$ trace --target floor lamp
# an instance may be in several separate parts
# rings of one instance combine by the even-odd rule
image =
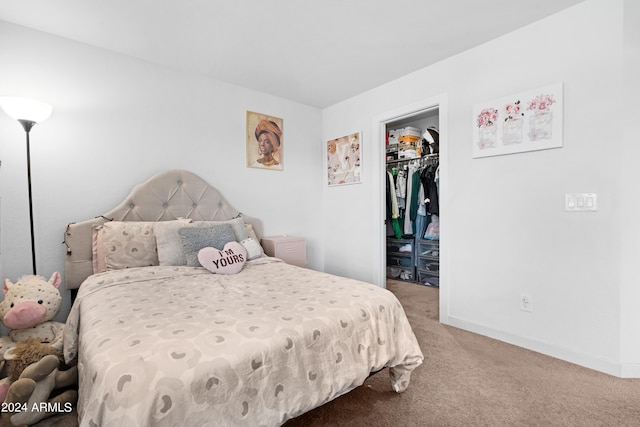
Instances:
[[[33,210],[32,201],[30,151],[30,141],[29,137],[31,129],[34,125],[47,119],[50,115],[53,108],[49,105],[33,99],[14,97],[0,97],[0,107],[11,117],[19,122],[25,130],[26,136],[27,164],[28,197],[29,205],[30,229],[33,275],[37,274],[36,269],[36,262],[34,232]]]

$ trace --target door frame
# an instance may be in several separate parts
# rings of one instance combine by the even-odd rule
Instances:
[[[438,108],[439,122],[439,196],[440,224],[440,270],[439,281],[440,321],[446,323],[448,318],[449,288],[449,249],[450,241],[447,237],[449,224],[448,157],[449,146],[448,135],[448,97],[446,93],[432,97],[382,113],[373,117],[372,126],[372,147],[374,185],[372,185],[372,200],[378,200],[378,208],[374,213],[372,234],[374,245],[372,265],[378,267],[374,273],[374,283],[382,287],[386,287],[386,180],[386,124],[393,122]]]

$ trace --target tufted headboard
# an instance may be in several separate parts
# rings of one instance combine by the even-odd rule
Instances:
[[[65,234],[65,242],[67,249],[65,260],[65,279],[67,289],[77,289],[87,277],[93,274],[92,253],[92,237],[93,227],[109,221],[159,221],[174,220],[181,217],[197,220],[226,220],[238,217],[241,213],[227,203],[218,190],[198,176],[186,170],[171,170],[154,176],[145,182],[135,186],[129,195],[116,207],[110,211],[92,219],[68,224]],[[243,215],[245,223],[252,224],[257,235],[260,236],[262,231],[260,221]]]

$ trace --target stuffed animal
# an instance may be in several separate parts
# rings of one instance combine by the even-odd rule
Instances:
[[[59,339],[61,344],[61,338],[64,324],[52,321],[60,309],[62,298],[58,289],[61,282],[61,275],[55,271],[48,282],[41,276],[30,275],[24,277],[14,284],[9,279],[5,279],[3,289],[4,299],[0,304],[0,315],[4,324],[11,329],[9,336],[14,342],[22,342],[29,338],[38,338],[41,342],[56,343]]]
[[[66,390],[50,399],[53,390],[77,384],[77,366],[73,366],[67,370],[59,370],[62,365],[62,352],[49,344],[40,343],[37,339],[29,339],[7,352],[6,357],[11,379],[17,378],[10,386],[3,404],[1,422],[3,426],[15,426],[30,425],[57,414],[71,414],[77,399],[77,391],[73,389]],[[74,414],[64,418],[64,425],[77,425],[77,418]]]
[[[16,381],[27,367],[34,363],[38,362],[45,357],[49,355],[53,355],[57,356],[61,365],[64,364],[64,359],[60,350],[49,344],[43,343],[36,339],[31,338],[17,345],[5,353],[5,358],[7,365],[8,378],[11,382]]]
[[[5,298],[0,304],[0,318],[5,325],[11,329],[8,336],[0,337],[0,369],[5,366],[5,361],[16,358],[16,353],[19,358],[25,355],[17,351],[18,344],[31,339],[31,345],[43,343],[47,343],[59,353],[62,349],[62,335],[64,324],[53,320],[60,308],[62,299],[58,288],[61,282],[60,274],[55,271],[48,282],[44,277],[32,275],[24,277],[14,284],[8,278],[4,282],[3,291]],[[41,362],[49,357],[42,354],[22,362],[25,367],[26,377],[22,376],[13,383],[13,378],[3,378],[0,382],[0,402],[19,402],[31,405],[40,402],[46,404],[52,389],[56,386],[55,374],[59,365],[57,355],[55,366],[51,367],[54,359],[48,358],[49,362]],[[40,415],[51,416],[45,410],[34,413],[16,414],[19,425],[26,424],[20,419],[25,418],[30,424]],[[2,419],[5,421],[4,410]],[[69,395],[62,398],[67,400]]]

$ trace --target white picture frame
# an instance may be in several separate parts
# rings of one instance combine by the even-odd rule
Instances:
[[[479,158],[563,147],[563,83],[558,83],[553,85],[542,87],[474,105],[472,111],[473,143],[473,158]]]
[[[327,182],[329,186],[337,186],[362,183],[362,136],[360,131],[329,140],[326,144],[327,166]]]

